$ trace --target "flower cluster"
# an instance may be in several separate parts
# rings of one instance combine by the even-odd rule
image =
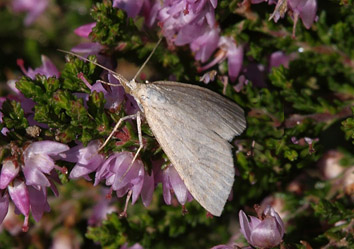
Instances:
[[[48,0],[13,0],[12,3],[12,7],[13,11],[18,13],[21,12],[27,12],[27,15],[23,23],[27,26],[31,25],[44,11],[47,8],[48,4]]]
[[[13,155],[9,158],[5,159],[2,164],[0,178],[0,191],[1,195],[0,214],[0,222],[2,222],[8,212],[9,196],[16,207],[18,212],[23,214],[25,218],[23,229],[25,232],[28,228],[28,222],[30,210],[33,217],[36,221],[40,220],[44,212],[51,211],[47,199],[47,188],[50,187],[55,195],[59,195],[54,183],[59,183],[59,179],[56,170],[66,171],[66,168],[61,168],[55,165],[54,159],[61,156],[59,155],[70,148],[66,145],[51,141],[40,141],[32,143],[23,149],[19,148],[13,148]]]
[[[217,0],[190,1],[180,0],[152,1],[146,0],[136,1],[114,0],[113,6],[125,10],[129,17],[136,17],[139,13],[144,16],[146,25],[151,27],[157,20],[159,26],[162,28],[162,32],[171,47],[188,45],[193,53],[196,60],[203,63],[207,62],[216,50],[218,51],[214,60],[207,65],[200,67],[201,72],[223,61],[227,58],[228,62],[229,76],[233,82],[236,78],[241,70],[243,59],[243,49],[242,45],[237,45],[234,39],[229,36],[223,36],[215,19],[215,9],[217,6]]]
[[[157,184],[161,183],[163,187],[163,194],[166,204],[171,205],[172,197],[171,193],[175,193],[178,201],[182,205],[193,199],[177,172],[172,165],[161,171],[162,162],[154,162],[154,166],[149,174],[146,170],[142,161],[138,159],[133,162],[133,152],[116,152],[105,156],[99,152],[101,141],[93,140],[86,147],[79,143],[71,149],[68,145],[51,141],[36,141],[21,147],[11,145],[12,154],[3,161],[1,166],[0,183],[0,224],[4,219],[8,211],[10,198],[16,207],[17,211],[25,216],[23,227],[24,232],[28,229],[28,219],[31,212],[34,219],[38,222],[44,213],[51,210],[47,201],[47,187],[51,188],[55,196],[59,194],[54,183],[60,183],[57,171],[67,174],[67,169],[56,165],[54,160],[60,160],[75,163],[69,175],[71,179],[84,178],[91,181],[90,174],[95,174],[94,186],[102,182],[111,188],[106,196],[110,196],[114,190],[119,198],[127,195],[127,204],[131,196],[133,205],[141,195],[143,205],[148,206],[151,202],[154,190]],[[126,95],[123,88],[111,74],[107,76],[110,83],[118,86],[104,88],[100,82],[91,85],[80,72],[77,77],[82,80],[91,92],[102,92],[105,98],[105,109],[115,112],[125,100],[125,113],[132,114],[137,112],[138,106],[133,97]],[[26,76],[34,79],[38,73],[47,77],[59,77],[59,73],[54,65],[47,57],[42,56],[43,65],[36,69],[25,69],[22,60],[18,60],[18,64]],[[44,124],[39,123],[33,120],[34,115],[33,110],[35,103],[21,94],[12,84],[11,86],[17,95],[10,97],[20,102],[23,107],[27,119],[32,127],[40,126],[44,129],[49,128]],[[85,93],[76,93],[77,97],[83,99],[86,107],[89,94]],[[93,223],[98,223],[105,213],[97,213]],[[102,205],[108,210],[107,202],[102,201]],[[3,130],[4,136],[9,130],[5,127]],[[3,98],[0,103],[1,105],[7,99]],[[0,123],[3,115],[0,111]],[[127,214],[125,209],[123,214]]]
[[[89,174],[94,173],[95,175],[94,185],[98,185],[100,182],[104,181],[106,185],[110,187],[110,195],[114,190],[118,198],[127,195],[127,204],[131,196],[133,205],[138,199],[140,195],[144,206],[148,206],[151,202],[154,190],[158,183],[162,183],[164,200],[166,204],[171,205],[171,193],[174,192],[180,204],[184,205],[188,201],[194,200],[193,199],[174,167],[171,165],[161,171],[161,163],[155,162],[150,174],[146,171],[143,163],[138,159],[133,162],[133,154],[130,152],[116,152],[110,155],[106,158],[98,152],[100,141],[92,141],[85,147],[81,144],[72,148],[65,153],[63,160],[76,163],[70,174],[70,178],[75,179],[83,177],[90,181]],[[122,215],[126,215],[126,206]]]
[[[25,219],[22,230],[27,231],[30,211],[36,222],[40,220],[44,212],[51,211],[47,199],[47,188],[50,187],[54,194],[58,195],[55,183],[60,183],[56,169],[66,173],[66,168],[61,168],[55,164],[55,159],[58,159],[63,152],[68,150],[69,146],[57,142],[49,141],[38,141],[19,147],[10,143],[11,151],[11,155],[2,161],[0,177],[0,193],[1,197],[0,212],[0,222],[1,224],[8,211],[10,198],[15,205],[16,212],[24,215]],[[59,73],[57,69],[51,61],[46,57],[42,56],[43,65],[35,70],[31,69],[25,69],[23,60],[19,59],[18,64],[26,76],[32,79],[38,74],[49,77],[54,76],[58,77]],[[35,103],[26,97],[15,88],[14,82],[10,82],[9,87],[17,94],[14,96],[9,96],[8,99],[14,99],[20,102],[29,124],[32,125],[38,125],[42,127],[46,127],[46,125],[37,123],[33,118],[34,117],[33,108]],[[1,132],[5,137],[10,130],[5,127]],[[1,106],[5,99],[1,99]]]
[[[290,14],[294,21],[293,30],[293,37],[295,37],[295,29],[299,18],[301,19],[304,26],[308,29],[310,28],[316,19],[317,5],[317,0],[282,0],[274,1],[276,0],[271,0],[267,3],[272,4],[276,4],[275,9],[273,13],[270,18],[277,22],[280,18],[284,18],[285,14],[286,13]],[[254,4],[257,4],[263,2],[267,2],[267,0],[254,0],[250,1]]]
[[[227,59],[228,61],[228,74],[231,81],[235,81],[242,69],[244,50],[244,45],[236,43],[235,39],[231,36],[222,35],[219,27],[215,19],[215,9],[217,6],[217,0],[192,1],[176,0],[157,1],[143,0],[137,1],[113,0],[113,6],[125,10],[129,17],[135,17],[140,14],[144,16],[146,25],[150,28],[156,20],[162,29],[162,32],[171,47],[178,46],[188,45],[193,53],[196,60],[205,63],[216,52],[213,60],[203,66],[199,67],[200,72],[206,70]],[[286,11],[293,17],[294,21],[293,36],[295,36],[295,28],[299,17],[307,29],[311,27],[316,18],[317,4],[316,0],[282,0],[276,1],[270,0],[268,4],[276,4],[274,12],[271,16],[275,22],[284,17]],[[257,4],[268,0],[252,0],[251,4]]]

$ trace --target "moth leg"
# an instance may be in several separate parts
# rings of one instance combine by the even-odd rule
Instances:
[[[132,190],[129,190],[127,195],[125,204],[123,212],[118,215],[121,217],[127,217],[127,211],[129,203],[129,201],[132,195]]]
[[[143,147],[142,135],[141,126],[141,113],[139,112],[138,111],[136,116],[138,132],[139,143],[139,147],[137,151],[128,168],[120,178],[119,181],[122,181],[123,179],[132,167],[136,159],[140,152]]]
[[[140,120],[140,113],[138,112],[135,114],[129,115],[119,119],[119,120],[110,134],[106,139],[103,144],[99,147],[98,151],[102,150],[109,141],[113,135],[118,129],[121,123],[126,120],[129,119],[133,119],[139,117]],[[141,131],[141,126],[140,129]],[[140,122],[141,124],[141,121]],[[138,129],[139,131],[139,128]],[[139,139],[140,141],[140,138]]]
[[[139,147],[131,163],[131,164],[132,165],[135,161],[136,159],[143,147],[142,133],[141,128],[141,113],[139,112],[137,112],[136,120],[137,122],[138,135],[139,143]],[[130,168],[131,166],[129,167],[128,171]]]

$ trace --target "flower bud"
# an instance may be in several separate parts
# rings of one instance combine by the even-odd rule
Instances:
[[[240,209],[239,216],[240,224],[242,233],[245,237],[249,244],[255,247],[262,248],[270,248],[274,247],[278,245],[282,242],[282,238],[284,234],[284,225],[280,217],[274,210],[272,207],[269,206],[264,209],[261,219],[250,215],[250,222],[245,213]]]

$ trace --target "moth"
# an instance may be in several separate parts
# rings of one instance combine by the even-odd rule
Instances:
[[[119,74],[79,55],[65,51],[64,52],[73,55],[90,62],[107,70],[120,81],[126,92],[134,97],[142,111],[136,114],[127,116],[119,120],[112,132],[100,148],[104,147],[123,121],[130,118],[137,118],[140,146],[135,155],[133,162],[142,148],[141,121],[141,113],[145,116],[146,120],[159,144],[175,168],[193,197],[209,212],[215,216],[220,216],[233,186],[235,171],[233,160],[231,141],[234,137],[241,134],[246,127],[244,112],[237,104],[206,88],[178,82],[168,81],[160,81],[148,83],[139,83],[134,80],[139,74],[156,49],[159,43],[156,46],[133,79],[129,81]]]

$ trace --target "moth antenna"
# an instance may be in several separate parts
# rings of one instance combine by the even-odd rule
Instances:
[[[123,84],[127,85],[129,81],[126,79],[120,74],[96,62],[86,58],[76,53],[69,51],[58,49],[58,51],[68,54],[69,54],[87,62],[89,62],[109,72],[115,76],[121,83],[121,84],[125,85]]]
[[[140,68],[137,72],[132,80],[133,81],[135,81],[138,76],[139,76],[141,72],[148,62],[154,53],[161,42],[163,38],[164,37],[161,37],[156,44],[154,48],[150,54]]]
[[[101,80],[98,80],[95,82],[101,82],[99,83],[111,86],[115,86],[116,87],[121,85],[117,84],[111,83]]]

